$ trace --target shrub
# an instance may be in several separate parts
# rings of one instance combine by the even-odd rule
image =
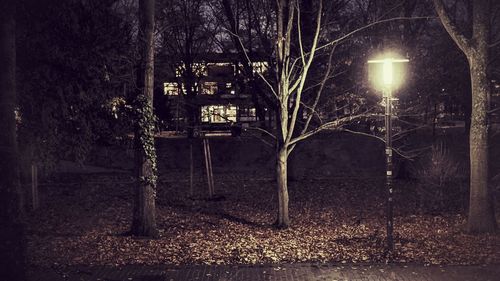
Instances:
[[[411,172],[417,181],[416,189],[419,197],[419,201],[420,208],[426,211],[437,212],[451,210],[464,207],[467,175],[461,164],[453,157],[443,141],[431,145],[430,152],[425,155],[413,165]]]

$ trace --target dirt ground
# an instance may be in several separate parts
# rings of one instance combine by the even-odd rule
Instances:
[[[64,174],[41,186],[41,208],[29,215],[28,244],[31,264],[42,266],[150,264],[262,264],[289,262],[321,262],[364,263],[385,262],[388,258],[384,255],[385,235],[385,213],[383,179],[371,178],[360,179],[352,177],[310,181],[294,181],[290,183],[290,213],[292,224],[289,229],[279,230],[272,226],[276,210],[275,184],[272,178],[231,174],[215,174],[217,198],[213,200],[206,199],[206,185],[202,175],[196,176],[195,196],[188,198],[189,186],[186,171],[172,171],[168,174],[162,174],[158,188],[157,215],[160,239],[151,240],[124,236],[131,223],[133,177],[128,173],[94,174]],[[406,263],[437,264],[500,264],[500,233],[474,236],[464,233],[461,228],[465,221],[463,196],[450,198],[456,202],[441,210],[431,209],[424,205],[413,182],[396,182],[395,231],[395,248],[394,261]]]

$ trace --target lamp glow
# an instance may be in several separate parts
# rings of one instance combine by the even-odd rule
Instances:
[[[371,74],[371,80],[374,84],[375,87],[383,91],[385,96],[389,92],[398,88],[403,81],[404,74],[400,65],[400,63],[406,63],[410,61],[407,59],[401,59],[397,58],[393,55],[387,55],[382,58],[368,61],[368,63],[374,66],[370,68]]]
[[[389,58],[388,59],[384,59],[383,64],[383,82],[385,86],[391,86],[393,83],[393,59]]]

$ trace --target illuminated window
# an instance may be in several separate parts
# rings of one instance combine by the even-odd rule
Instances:
[[[254,107],[243,107],[239,109],[240,122],[241,121],[257,121],[256,110]]]
[[[178,65],[177,65],[175,69],[176,75],[176,77],[183,77],[181,76],[185,73],[185,69],[186,69],[184,64],[183,63]]]
[[[226,120],[228,120],[230,122],[236,122],[237,120],[237,106],[233,105],[227,105],[229,106],[225,106],[225,114]]]
[[[209,123],[225,123],[236,122],[237,118],[237,106],[233,105],[207,105],[201,107],[201,121]]]
[[[235,93],[235,89],[233,87],[232,83],[228,82],[227,84],[226,82],[226,93],[228,93],[234,95]]]
[[[191,66],[194,76],[198,77],[202,77],[207,76],[208,73],[206,64],[202,63],[193,63]],[[176,66],[176,77],[181,77],[185,74],[187,69],[185,64],[181,63]]]
[[[167,82],[165,83],[164,84],[164,95],[178,95],[179,93],[178,83],[174,82]]]
[[[218,89],[217,84],[217,82],[204,82],[202,85],[202,94],[209,95],[214,95],[216,94]]]
[[[269,66],[267,62],[263,61],[258,61],[260,62],[252,62],[251,64],[253,71],[253,73],[257,73],[264,74],[268,72]],[[242,63],[238,63],[238,72],[236,73],[241,74],[242,72],[242,68],[243,70],[244,66]]]
[[[202,63],[193,63],[192,67],[194,75],[197,77],[203,77],[208,75],[207,67],[206,64]]]
[[[267,72],[269,67],[267,62],[252,62],[252,66],[253,70],[254,73],[258,73],[263,74]]]
[[[198,83],[196,82],[193,83],[195,84],[191,87],[191,91],[194,93],[197,93],[198,91]],[[181,87],[182,91],[183,94],[187,94],[187,89],[185,83],[181,83]]]

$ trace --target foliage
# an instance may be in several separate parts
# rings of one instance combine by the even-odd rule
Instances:
[[[419,182],[418,187],[421,199],[421,208],[432,211],[443,211],[444,208],[463,207],[462,203],[466,186],[465,182],[467,176],[459,162],[457,162],[443,141],[433,144],[428,154],[424,156],[413,166],[412,171],[413,177]]]
[[[152,106],[145,95],[141,94],[136,99],[135,113],[137,122],[136,124],[137,128],[136,132],[138,135],[138,140],[140,148],[146,157],[151,163],[152,173],[151,175],[141,176],[140,180],[149,185],[156,186],[157,177],[157,159],[154,141],[154,136],[157,131],[157,122],[158,120],[154,114]]]
[[[34,160],[53,165],[58,159],[67,158],[83,161],[95,142],[112,143],[127,131],[130,123],[123,104],[108,106],[118,97],[127,98],[131,74],[131,44],[130,27],[126,22],[115,10],[114,1],[84,1],[74,0],[58,3],[54,1],[25,1],[21,7],[18,51],[19,63],[19,82],[21,120],[20,133],[21,143],[32,147]]]

